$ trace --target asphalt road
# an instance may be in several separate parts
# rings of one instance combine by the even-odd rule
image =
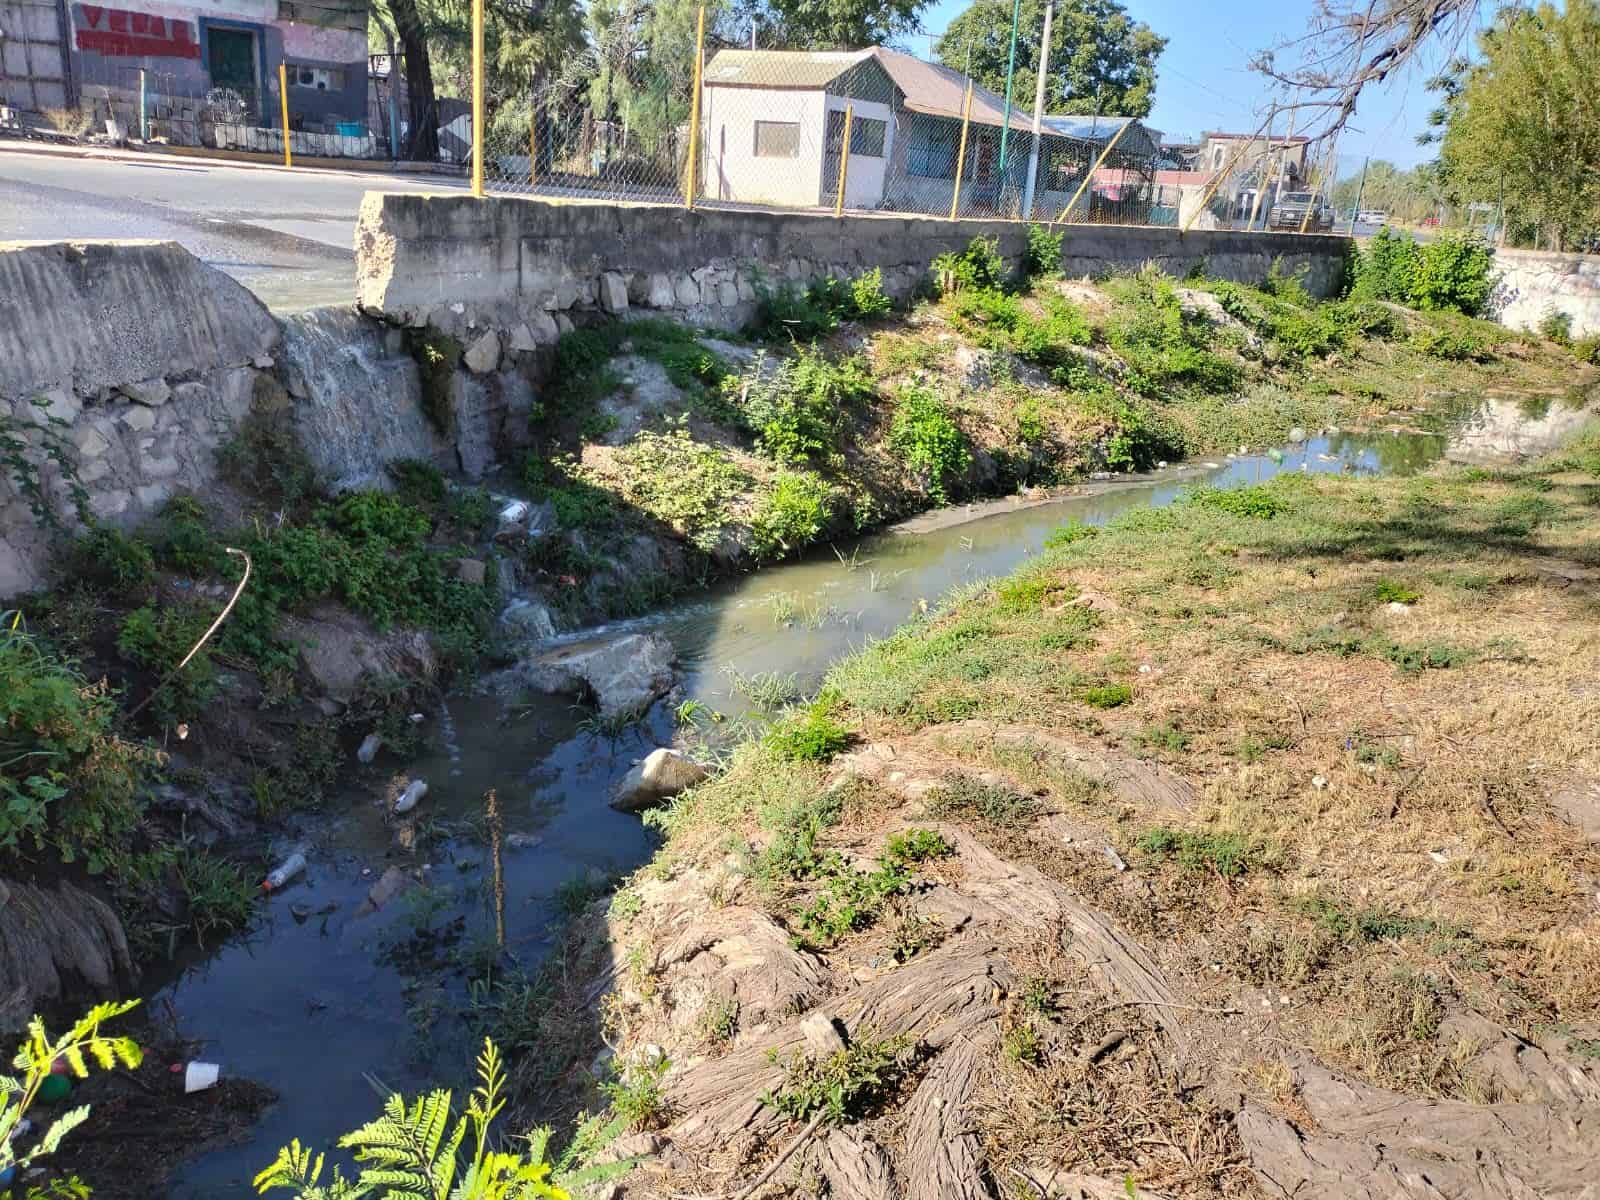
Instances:
[[[367,190],[455,192],[463,185],[444,179],[283,170],[168,159],[121,161],[21,153],[0,146],[0,240],[147,238],[179,241],[198,257],[238,279],[276,310],[289,310],[354,300],[353,232],[359,204]]]

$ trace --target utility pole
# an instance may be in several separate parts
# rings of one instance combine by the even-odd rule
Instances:
[[[1364,186],[1370,160],[1370,156],[1364,159],[1363,167],[1358,187],[1358,191],[1352,216],[1351,233],[1353,237],[1355,225],[1359,217],[1364,190]]]
[[[1042,135],[1042,126],[1050,50],[1053,9],[1053,0],[1047,0],[1045,8],[1042,41],[1035,101],[1030,152],[1023,202],[1023,220],[1031,220],[1039,164]]]
[[[999,163],[1000,185],[1003,192],[1007,160],[1007,149],[1010,120],[1011,116],[1015,65],[1021,0],[1014,0],[1004,104],[1004,112],[999,151]]]

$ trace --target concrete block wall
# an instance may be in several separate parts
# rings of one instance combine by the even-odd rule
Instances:
[[[1553,312],[1566,313],[1571,319],[1571,335],[1577,337],[1600,335],[1600,255],[1498,249],[1493,266],[1500,277],[1488,305],[1493,318],[1509,328],[1534,329]]]
[[[364,310],[401,325],[429,325],[469,341],[489,329],[520,344],[547,344],[588,315],[650,311],[709,327],[737,329],[755,315],[758,287],[883,271],[885,291],[900,298],[913,292],[937,254],[964,249],[975,236],[994,237],[1008,262],[1019,265],[1026,246],[1026,226],[1012,222],[869,215],[836,218],[813,214],[635,205],[586,205],[518,198],[369,193],[362,204],[356,235],[358,303]],[[1335,237],[1094,226],[1064,226],[1067,274],[1101,275],[1155,261],[1175,275],[1199,269],[1244,282],[1260,282],[1277,258],[1290,270],[1306,267],[1308,287],[1325,295],[1339,287],[1349,240]]]

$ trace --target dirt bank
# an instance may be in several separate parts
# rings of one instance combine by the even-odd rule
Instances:
[[[1584,807],[1600,771],[1594,625],[1600,569],[1600,441],[1592,436],[1561,457],[1522,469],[1450,469],[1405,482],[1296,478],[1127,515],[1100,532],[1069,526],[1042,559],[837,666],[818,701],[658,817],[668,841],[652,863],[574,933],[550,1011],[526,1013],[530,1043],[570,1051],[557,1109],[586,1102],[597,1041],[570,1014],[598,1000],[646,1165],[622,1184],[625,1195],[737,1194],[776,1164],[762,1195],[908,1196],[1583,1196],[1592,1185],[1592,1132],[1600,1117],[1600,856]]]

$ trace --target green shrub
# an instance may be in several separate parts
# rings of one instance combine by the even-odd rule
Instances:
[[[1028,229],[1025,267],[1029,279],[1057,275],[1062,269],[1064,231],[1054,232],[1039,224],[1030,224]]]
[[[1187,494],[1189,502],[1200,507],[1240,517],[1259,519],[1270,519],[1286,511],[1288,506],[1282,498],[1272,490],[1259,484],[1222,489],[1210,487],[1196,487]]]
[[[775,289],[763,283],[757,283],[758,308],[751,328],[756,336],[771,340],[813,341],[834,331],[843,320],[883,317],[892,310],[893,300],[882,291],[882,269],[875,268],[849,282],[832,277],[814,281],[803,292],[786,283]]]
[[[116,588],[120,592],[125,593],[147,587],[154,580],[154,553],[149,545],[136,537],[108,526],[96,526],[75,544],[72,555],[72,573],[96,583]]]
[[[407,349],[418,365],[423,409],[436,429],[447,436],[455,429],[453,386],[455,372],[461,361],[464,348],[456,338],[431,328],[407,328],[404,332]]]
[[[1413,238],[1386,226],[1370,239],[1364,248],[1357,249],[1354,261],[1350,294],[1354,300],[1387,300],[1403,304],[1410,304],[1413,282],[1419,265],[1420,248]]]
[[[275,511],[293,514],[317,491],[316,472],[298,436],[287,408],[264,407],[258,404],[249,412],[233,437],[218,450],[218,463],[224,476],[247,492],[263,500]]]
[[[1538,325],[1538,331],[1544,337],[1564,346],[1571,345],[1572,317],[1570,313],[1558,310],[1551,310],[1541,320]]]
[[[152,750],[120,738],[115,731],[117,701],[103,684],[89,684],[71,664],[25,630],[17,613],[0,618],[0,862],[22,851],[25,843],[36,852],[52,845],[64,862],[84,861],[91,872],[101,872],[126,843],[141,816],[139,792],[143,776],[158,758]]]
[[[1423,244],[1386,228],[1379,231],[1357,255],[1351,296],[1357,299],[1394,301],[1427,311],[1454,311],[1474,317],[1482,311],[1494,287],[1492,250],[1478,237],[1469,233],[1445,232]]]
[[[974,288],[1003,288],[1007,274],[1004,261],[999,252],[998,238],[975,237],[963,252],[943,252],[932,261],[931,268],[941,292],[954,292]]]
[[[1200,871],[1210,870],[1226,878],[1233,878],[1243,874],[1251,867],[1258,857],[1240,836],[1230,833],[1198,833],[1163,827],[1157,827],[1145,833],[1136,843],[1138,849],[1150,855],[1174,859],[1184,869]]]
[[[208,514],[200,501],[192,495],[181,494],[171,498],[163,508],[154,528],[156,553],[162,561],[178,571],[197,578],[201,578],[226,572],[227,556],[221,544],[213,534]]]
[[[624,498],[644,512],[682,532],[701,549],[709,551],[717,542],[718,532],[728,517],[731,502],[749,487],[750,478],[719,449],[696,442],[685,428],[662,434],[643,432],[619,452],[615,461],[622,470]]]
[[[1121,683],[1109,684],[1088,686],[1080,694],[1080,698],[1087,704],[1094,708],[1107,709],[1123,706],[1131,702],[1134,693],[1129,685]]]
[[[1324,306],[1334,319],[1348,334],[1368,338],[1389,339],[1401,331],[1400,321],[1394,312],[1375,300],[1348,299],[1331,303]]]
[[[951,416],[944,401],[923,383],[910,383],[902,386],[891,424],[888,444],[901,456],[908,467],[923,479],[930,498],[937,503],[946,502],[949,485],[967,470],[972,462],[968,439]]]
[[[883,1041],[868,1034],[858,1034],[847,1047],[823,1059],[808,1058],[796,1052],[785,1066],[785,1081],[777,1088],[762,1095],[761,1102],[797,1122],[808,1121],[821,1112],[827,1122],[838,1125],[860,1119],[893,1097],[904,1069],[903,1058],[910,1044],[907,1035]],[[774,1051],[772,1062],[780,1062]]]
[[[1128,296],[1127,308],[1109,328],[1107,338],[1127,364],[1126,382],[1134,391],[1153,397],[1174,386],[1192,386],[1203,392],[1226,392],[1237,386],[1239,375],[1238,367],[1208,350],[1209,323],[1185,313],[1172,281],[1157,270],[1146,268],[1122,285]]]
[[[1377,601],[1384,604],[1395,602],[1405,604],[1412,604],[1421,599],[1421,593],[1405,585],[1383,578],[1375,585],[1374,594]]]
[[[1103,421],[1108,427],[1102,438],[1104,460],[1108,467],[1120,470],[1145,469],[1160,461],[1173,461],[1183,457],[1183,435],[1177,427],[1146,404],[1133,402],[1108,389],[1098,389],[1082,395],[1080,402],[1085,414]]]
[[[723,396],[755,434],[762,453],[780,463],[822,460],[836,452],[839,434],[852,409],[873,393],[872,377],[863,361],[857,355],[833,362],[817,350],[807,348],[771,367],[759,356],[742,375],[723,381]]]
[[[212,618],[205,613],[169,604],[158,609],[149,605],[134,610],[124,619],[117,638],[117,650],[125,658],[147,669],[159,677],[176,668],[209,626]],[[161,689],[153,703],[155,710],[166,719],[198,715],[211,697],[215,686],[215,673],[207,647],[202,649]]]
[[[817,703],[807,707],[800,714],[790,717],[768,734],[765,740],[767,747],[784,760],[794,762],[827,762],[847,747],[851,740],[851,733],[833,717],[827,706]]]
[[[1486,347],[1479,339],[1465,332],[1437,327],[1430,327],[1420,330],[1411,337],[1410,344],[1412,348],[1429,357],[1449,361],[1481,361],[1488,357]]]
[[[1043,809],[1037,797],[1024,794],[1002,785],[988,783],[974,776],[955,773],[927,793],[925,804],[930,816],[954,815],[975,819],[1003,829],[1019,829],[1028,825]]]
[[[785,472],[777,477],[771,488],[760,500],[751,518],[751,529],[756,557],[765,560],[775,559],[802,549],[820,538],[832,523],[835,498],[834,489],[818,476],[806,473]]]
[[[1084,523],[1075,517],[1046,535],[1043,543],[1045,548],[1052,549],[1063,547],[1098,536],[1099,532],[1098,528]]]
[[[893,300],[882,291],[882,268],[874,268],[850,282],[851,307],[855,316],[865,319],[871,319],[887,315],[893,308]]]

